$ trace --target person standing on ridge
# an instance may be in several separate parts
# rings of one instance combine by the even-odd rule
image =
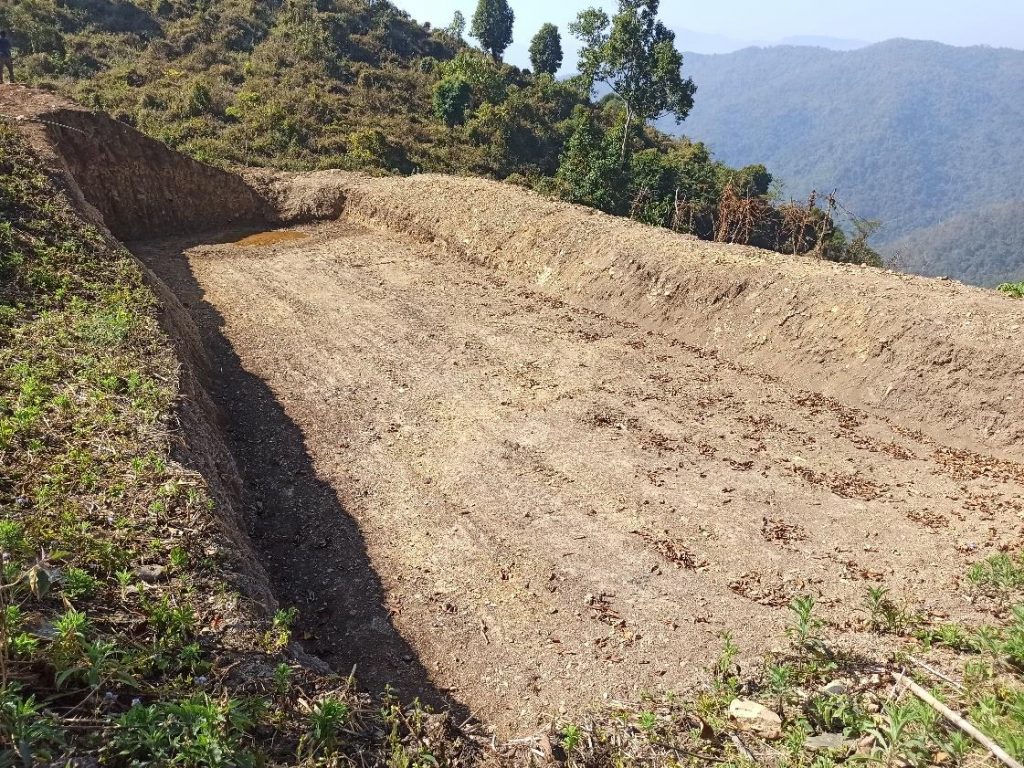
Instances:
[[[9,74],[10,81],[13,85],[14,80],[13,59],[11,42],[7,34],[6,30],[0,30],[0,83],[3,83],[3,69],[6,68]]]

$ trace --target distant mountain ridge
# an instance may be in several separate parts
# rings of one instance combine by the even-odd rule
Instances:
[[[932,252],[914,254],[915,268],[929,272],[929,264],[956,267],[950,275],[989,285],[1009,275],[1024,278],[1024,237],[1007,241],[1004,232],[992,232],[997,253],[989,253],[984,268],[973,269],[964,261],[964,242],[945,228],[941,237],[930,230],[966,214],[1024,198],[1024,51],[983,47],[959,48],[931,42],[897,39],[846,52],[810,47],[747,48],[727,55],[687,54],[684,69],[698,84],[696,106],[681,130],[668,121],[659,127],[706,142],[724,162],[734,165],[763,161],[785,185],[785,194],[801,199],[812,189],[837,189],[844,204],[859,215],[885,223],[877,239],[884,246]],[[983,217],[992,224],[1006,221],[1006,212]]]
[[[719,34],[702,32],[682,27],[675,27],[676,39],[680,48],[694,53],[706,55],[726,54],[753,47],[810,46],[842,51],[858,49],[871,45],[870,42],[845,38],[814,35],[803,35],[786,37],[779,40],[742,40]]]
[[[820,47],[832,50],[843,51],[855,50],[872,45],[867,41],[826,36],[806,35],[785,37],[776,44],[780,46],[801,46]]]

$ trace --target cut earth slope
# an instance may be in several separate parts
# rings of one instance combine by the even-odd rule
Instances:
[[[850,647],[872,650],[855,612],[869,586],[887,585],[928,614],[970,619],[985,609],[964,599],[958,579],[978,558],[1021,546],[1024,346],[1020,305],[1007,297],[959,285],[696,241],[486,181],[434,176],[380,179],[336,172],[300,175],[201,169],[101,116],[28,91],[0,96],[0,113],[18,113],[44,158],[151,270],[182,356],[203,361],[203,380],[237,471],[242,520],[280,601],[298,606],[308,647],[342,671],[357,665],[366,684],[405,683],[412,694],[437,688],[507,733],[530,729],[554,711],[581,712],[600,698],[692,685],[727,630],[753,655],[781,645],[789,600],[810,593]],[[123,168],[91,172],[90,156],[100,154]],[[244,240],[276,226],[297,234]],[[153,195],[173,202],[154,214]]]

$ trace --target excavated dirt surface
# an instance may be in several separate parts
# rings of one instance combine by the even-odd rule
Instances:
[[[223,233],[197,241],[165,240],[132,248],[181,298],[195,319],[219,380],[213,385],[256,519],[255,537],[282,600],[299,606],[307,648],[372,687],[389,682],[429,696],[435,688],[506,734],[527,731],[553,711],[578,712],[605,698],[689,686],[713,658],[727,629],[749,655],[783,646],[791,597],[812,593],[837,631],[855,648],[860,607],[868,586],[883,585],[935,615],[964,618],[978,613],[959,585],[969,564],[998,549],[1022,544],[1024,466],[962,450],[668,338],[574,306],[423,244],[347,222],[301,228],[304,238]]]

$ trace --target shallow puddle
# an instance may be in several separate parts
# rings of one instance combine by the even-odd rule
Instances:
[[[250,235],[235,242],[235,245],[246,247],[255,247],[273,245],[278,243],[299,240],[309,238],[308,234],[299,231],[272,231]]]

